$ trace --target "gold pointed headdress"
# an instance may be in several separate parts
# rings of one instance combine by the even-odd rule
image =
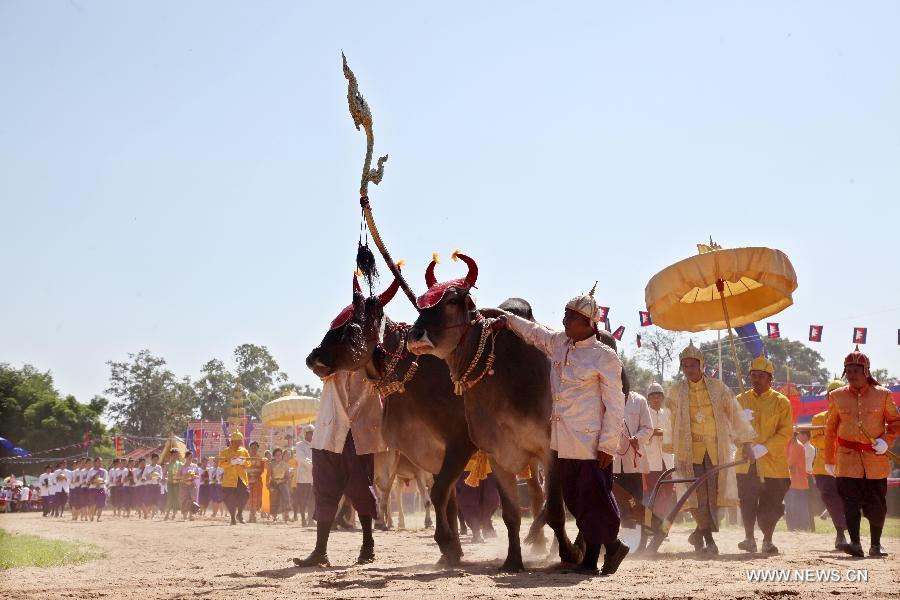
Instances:
[[[596,289],[597,281],[587,294],[579,295],[568,302],[565,307],[567,310],[571,310],[587,318],[593,323],[599,322],[599,309],[594,296]]]
[[[705,359],[703,354],[697,347],[693,345],[693,341],[691,340],[686,348],[679,354],[679,362],[682,362],[686,359],[694,359],[699,361],[701,369],[703,369],[705,365]]]

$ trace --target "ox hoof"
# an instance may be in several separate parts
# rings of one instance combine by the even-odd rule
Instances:
[[[433,524],[431,520],[426,520],[424,524],[424,528],[427,529],[431,529],[433,528]]]
[[[525,570],[523,562],[520,557],[518,560],[507,558],[507,560],[499,567],[498,571],[504,573],[519,573]]]
[[[462,562],[462,553],[457,554],[455,553],[446,553],[448,554],[443,554],[437,563],[438,566],[446,568],[454,568],[460,566]]]

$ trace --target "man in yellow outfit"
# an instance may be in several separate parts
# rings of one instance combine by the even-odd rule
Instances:
[[[224,501],[231,518],[231,525],[236,525],[236,520],[243,524],[243,509],[249,496],[248,489],[248,478],[246,470],[250,458],[248,450],[242,446],[243,436],[239,431],[233,431],[229,438],[230,443],[228,447],[221,451],[219,457],[219,465],[223,468],[222,479],[222,486]]]
[[[758,552],[754,531],[757,522],[763,534],[762,552],[766,554],[777,554],[778,550],[772,542],[772,536],[777,523],[784,513],[783,501],[790,484],[790,477],[786,447],[793,434],[793,414],[789,399],[771,387],[774,374],[774,364],[762,355],[751,362],[749,374],[752,388],[736,397],[756,433],[753,443],[754,463],[735,467],[740,506],[745,532],[745,539],[737,545],[742,550],[753,553]]]
[[[810,424],[814,427],[823,427],[823,429],[815,429],[811,430],[810,442],[816,449],[812,472],[815,481],[815,485],[826,508],[836,530],[835,549],[841,550],[846,542],[845,533],[847,526],[843,503],[837,488],[835,477],[825,469],[825,435],[824,428],[829,411],[825,410],[813,416]],[[828,407],[831,403],[830,396],[831,392],[844,386],[843,380],[835,380],[827,385]]]
[[[677,477],[681,479],[700,478],[715,467],[730,462],[730,445],[732,441],[740,448],[743,459],[752,460],[752,444],[755,434],[749,422],[730,389],[717,379],[703,375],[704,355],[691,343],[679,356],[685,378],[673,385],[666,400],[666,406],[672,413],[672,443]],[[733,469],[724,469],[708,477],[683,506],[691,510],[698,526],[688,539],[697,552],[719,554],[712,533],[718,531],[718,507],[737,506],[737,492]]]

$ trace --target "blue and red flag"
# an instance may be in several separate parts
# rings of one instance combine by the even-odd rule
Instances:
[[[809,330],[809,342],[822,342],[823,325],[810,325]]]
[[[771,339],[776,339],[780,338],[780,330],[779,323],[773,322],[767,322],[767,327],[768,337]]]
[[[863,327],[855,327],[853,337],[853,343],[858,344],[865,344],[867,336],[867,328]]]
[[[608,319],[609,307],[598,306],[598,310],[599,314],[598,319],[600,321],[607,321]]]
[[[623,337],[625,331],[625,327],[620,325],[612,335],[616,340],[621,341]]]
[[[646,311],[639,311],[640,325],[643,327],[649,326],[653,324],[650,312]]]

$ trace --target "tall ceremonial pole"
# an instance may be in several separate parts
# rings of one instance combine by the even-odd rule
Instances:
[[[357,130],[363,127],[367,140],[367,145],[360,186],[360,203],[367,228],[393,276],[399,281],[401,288],[414,307],[418,310],[415,296],[387,249],[376,227],[368,195],[368,183],[379,184],[383,177],[384,171],[384,163],[388,160],[388,155],[378,157],[377,168],[371,168],[374,145],[373,120],[369,106],[359,90],[357,81],[355,76],[349,67],[345,56],[342,52],[343,71],[348,83],[348,90],[347,95],[349,110]],[[374,265],[368,270],[360,265],[371,287],[371,274],[374,269]],[[368,250],[361,245],[360,250]],[[358,264],[361,256],[358,255]]]

